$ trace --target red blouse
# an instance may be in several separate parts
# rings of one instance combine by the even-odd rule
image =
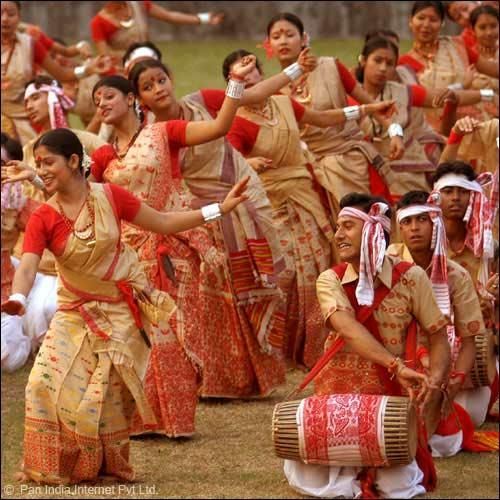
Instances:
[[[169,144],[169,151],[171,159],[171,165],[173,176],[177,178],[181,177],[178,159],[179,149],[186,146],[186,128],[189,121],[179,120],[172,120],[165,123]],[[109,144],[105,144],[94,151],[91,158],[92,162],[91,173],[97,182],[103,182],[104,173],[109,163],[117,157],[115,149]]]
[[[71,232],[60,213],[50,205],[44,203],[36,210],[32,214],[28,221],[25,231],[23,249],[23,253],[33,253],[41,256],[46,247],[56,256],[62,255]],[[120,186],[108,184],[112,195],[118,218],[130,222],[134,220],[141,206],[141,201],[132,194]]]
[[[260,126],[244,117],[236,116],[227,137],[234,148],[241,152],[245,156],[249,156],[256,142],[260,130]],[[305,112],[305,107],[303,106],[293,99],[290,99],[297,122],[300,122]]]
[[[120,30],[120,26],[117,26],[107,19],[99,14],[98,14],[92,18],[90,24],[91,36],[94,42],[104,41],[108,41],[116,31]],[[152,0],[142,0],[142,4],[146,12],[150,12],[152,5]]]

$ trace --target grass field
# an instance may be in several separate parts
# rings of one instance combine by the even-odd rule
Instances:
[[[63,489],[35,488],[35,484],[19,485],[12,479],[22,457],[24,390],[31,366],[27,366],[15,374],[2,374],[2,498],[155,498],[298,498],[289,487],[282,472],[282,461],[273,454],[271,435],[271,419],[273,408],[304,376],[300,371],[289,372],[287,385],[265,400],[239,401],[203,401],[197,407],[197,434],[191,440],[171,440],[161,437],[146,437],[132,440],[130,457],[137,472],[137,482],[132,485],[99,485],[100,489],[91,490],[91,485]],[[263,49],[255,49],[256,41],[212,41],[203,45],[193,42],[176,42],[160,44],[166,62],[174,70],[176,95],[180,97],[199,88],[224,88],[221,69],[223,59],[230,52],[239,48],[255,51],[264,64],[265,71],[269,76],[280,70],[275,62],[266,61]],[[499,498],[498,454],[474,454],[462,453],[455,457],[437,461],[439,480],[438,490],[425,498]],[[354,65],[362,44],[358,41],[346,40],[318,40],[313,42],[313,50],[318,55],[336,55],[348,66]],[[406,50],[409,42],[403,42],[402,49]],[[487,425],[498,430],[498,425]]]
[[[289,499],[298,497],[287,484],[282,471],[282,461],[274,455],[271,437],[271,422],[274,405],[282,401],[286,394],[301,381],[303,374],[298,371],[289,372],[287,384],[266,400],[238,401],[203,401],[198,405],[196,421],[196,435],[190,440],[170,440],[160,436],[134,438],[131,445],[131,459],[137,474],[137,482],[132,485],[99,485],[110,490],[92,490],[95,485],[74,486],[61,491],[35,487],[34,483],[19,485],[12,479],[22,455],[24,387],[29,373],[29,366],[14,374],[2,374],[2,472],[3,498],[102,498],[104,493],[117,498],[278,498]],[[498,498],[498,474],[499,454],[479,454],[461,453],[453,458],[436,460],[439,480],[437,491],[424,498]],[[487,427],[499,428],[488,423]]]

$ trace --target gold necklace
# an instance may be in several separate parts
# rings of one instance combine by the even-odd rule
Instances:
[[[55,200],[59,210],[65,224],[75,237],[81,241],[85,241],[88,247],[94,246],[96,242],[94,227],[95,221],[95,212],[93,207],[89,200],[90,196],[90,188],[88,185],[88,190],[84,205],[87,209],[90,217],[90,222],[80,229],[76,229],[75,224],[76,220],[72,221],[68,218],[60,202],[56,196]]]
[[[306,74],[301,76],[297,81],[288,83],[291,90],[291,93],[295,100],[302,104],[309,104],[313,100],[309,90],[308,83],[308,75]]]
[[[265,104],[261,109],[255,107],[247,106],[243,106],[247,111],[264,118],[270,126],[274,126],[278,123],[278,119],[274,115],[274,110],[272,104],[268,98]],[[266,110],[269,110],[269,113],[266,113]]]
[[[432,49],[431,47],[432,52],[425,52],[421,43],[416,41],[414,42],[413,47],[414,51],[422,57],[427,61],[429,62],[433,61],[436,55],[439,45],[439,40],[436,40],[433,44]]]

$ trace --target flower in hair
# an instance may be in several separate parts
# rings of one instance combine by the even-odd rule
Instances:
[[[90,171],[92,163],[91,159],[84,148],[83,147],[82,164],[83,172],[85,177],[87,177],[87,176]]]

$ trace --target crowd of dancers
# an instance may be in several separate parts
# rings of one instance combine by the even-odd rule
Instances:
[[[230,52],[221,64],[227,90],[203,88],[179,99],[175,95],[173,69],[148,37],[148,18],[176,24],[221,24],[225,15],[213,12],[193,15],[168,10],[151,1],[109,1],[89,23],[93,45],[84,41],[70,46],[45,34],[40,27],[21,22],[21,3],[2,0],[2,318],[2,371],[16,371],[28,361],[33,364],[26,389],[22,479],[55,484],[97,480],[102,474],[127,482],[136,476],[129,458],[129,437],[152,432],[173,438],[193,436],[198,398],[264,398],[286,382],[287,368],[300,368],[314,384],[316,395],[301,402],[296,418],[301,444],[298,458],[285,458],[284,471],[290,486],[299,493],[319,497],[409,498],[436,489],[436,475],[432,457],[447,457],[463,451],[498,451],[498,434],[478,430],[487,418],[498,418],[493,409],[498,396],[498,56],[499,2],[414,1],[409,20],[414,45],[407,54],[399,54],[399,34],[383,28],[367,33],[355,68],[348,68],[336,57],[315,57],[303,22],[293,13],[280,13],[268,21],[263,46],[268,57],[276,57],[283,71],[265,79],[257,54],[241,49]],[[372,396],[405,397],[416,411],[418,447],[406,463],[392,463],[380,442],[380,402]],[[458,38],[439,35],[446,16],[464,29]],[[85,129],[69,129],[68,113],[77,115]]]

